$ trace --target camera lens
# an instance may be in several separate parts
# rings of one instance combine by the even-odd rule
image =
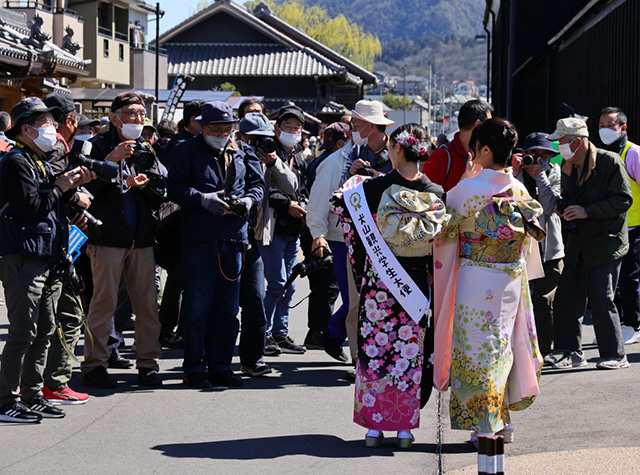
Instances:
[[[527,154],[522,157],[522,164],[526,166],[528,166],[532,165],[536,163],[536,158],[535,156],[530,154]]]

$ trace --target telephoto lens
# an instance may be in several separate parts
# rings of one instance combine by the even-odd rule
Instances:
[[[84,166],[89,170],[95,172],[99,179],[110,181],[117,176],[119,167],[117,163],[106,161],[91,159],[86,156],[91,154],[92,144],[86,141],[74,140],[73,144],[67,156],[70,163],[76,166]]]

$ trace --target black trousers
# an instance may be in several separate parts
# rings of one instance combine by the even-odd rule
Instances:
[[[531,281],[532,295],[532,299],[539,346],[541,353],[544,355],[551,353],[553,341],[553,303],[555,296],[557,287],[562,273],[563,265],[562,259],[557,259],[544,262],[543,266],[545,276],[541,278]]]
[[[640,226],[628,231],[630,248],[628,253],[622,259],[618,289],[616,296],[616,303],[622,323],[637,330],[640,329],[640,294],[639,290],[640,280]]]
[[[621,266],[621,258],[610,263],[586,269],[579,261],[578,265],[565,264],[556,293],[554,304],[554,328],[555,350],[561,350],[582,351],[582,316],[586,310],[587,298],[590,303],[594,328],[596,335],[600,357],[605,358],[620,358],[625,355],[618,311],[614,303],[614,297]]]

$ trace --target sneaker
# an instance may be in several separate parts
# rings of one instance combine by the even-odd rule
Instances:
[[[628,345],[636,343],[640,341],[640,330],[635,330],[635,328],[630,326],[622,325],[622,333],[624,344]]]
[[[276,338],[276,342],[279,347],[283,353],[296,354],[303,354],[306,352],[306,348],[295,343],[295,341],[288,335],[284,335]]]
[[[558,362],[564,355],[566,351],[552,351],[551,353],[544,356],[543,361],[543,366],[552,366]]]
[[[263,363],[257,363],[252,366],[241,366],[240,371],[244,374],[253,377],[257,377],[272,373],[271,367]]]
[[[39,423],[43,417],[41,414],[31,411],[23,402],[19,401],[18,402],[6,404],[7,405],[0,406],[0,422],[30,423]]]
[[[40,395],[35,397],[30,401],[26,403],[27,407],[32,411],[40,415],[44,418],[63,418],[65,415],[65,411],[54,406],[42,395]]]
[[[596,365],[596,369],[618,369],[627,368],[630,366],[628,361],[626,355],[621,358],[602,358]]]
[[[241,378],[230,370],[220,372],[214,373],[209,374],[209,380],[212,385],[232,387],[240,387],[245,385]]]
[[[138,368],[138,381],[139,385],[149,387],[160,387],[164,384],[157,370],[152,368]]]
[[[68,387],[66,387],[56,390],[52,390],[45,386],[42,391],[45,398],[53,405],[78,405],[85,404],[89,398],[88,394],[77,392]]]
[[[85,386],[95,387],[100,388],[114,388],[117,386],[117,382],[112,376],[108,374],[106,369],[102,366],[98,366],[89,372],[84,374],[83,382]]]
[[[272,335],[266,335],[266,343],[265,348],[263,354],[266,356],[279,356],[282,352],[281,348],[278,345]]]
[[[573,368],[582,367],[587,365],[583,352],[571,351],[567,351],[551,366],[555,369],[566,369]]]
[[[183,376],[183,384],[190,387],[198,389],[206,389],[211,387],[211,384],[205,372],[186,372]]]
[[[314,333],[314,340],[321,344],[326,353],[333,358],[339,361],[344,363],[348,362],[348,359],[342,348],[342,345],[335,340],[331,337],[327,330],[322,330]]]
[[[160,343],[163,348],[178,349],[184,349],[184,341],[182,337],[174,331],[166,335],[161,335],[159,339]]]

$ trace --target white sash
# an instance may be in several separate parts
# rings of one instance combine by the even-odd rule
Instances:
[[[384,240],[369,210],[362,184],[361,182],[356,187],[344,190],[344,202],[351,215],[354,226],[357,231],[376,272],[381,280],[416,324],[426,313],[428,320],[427,324],[429,327],[431,314],[429,306],[429,301],[398,261]]]

